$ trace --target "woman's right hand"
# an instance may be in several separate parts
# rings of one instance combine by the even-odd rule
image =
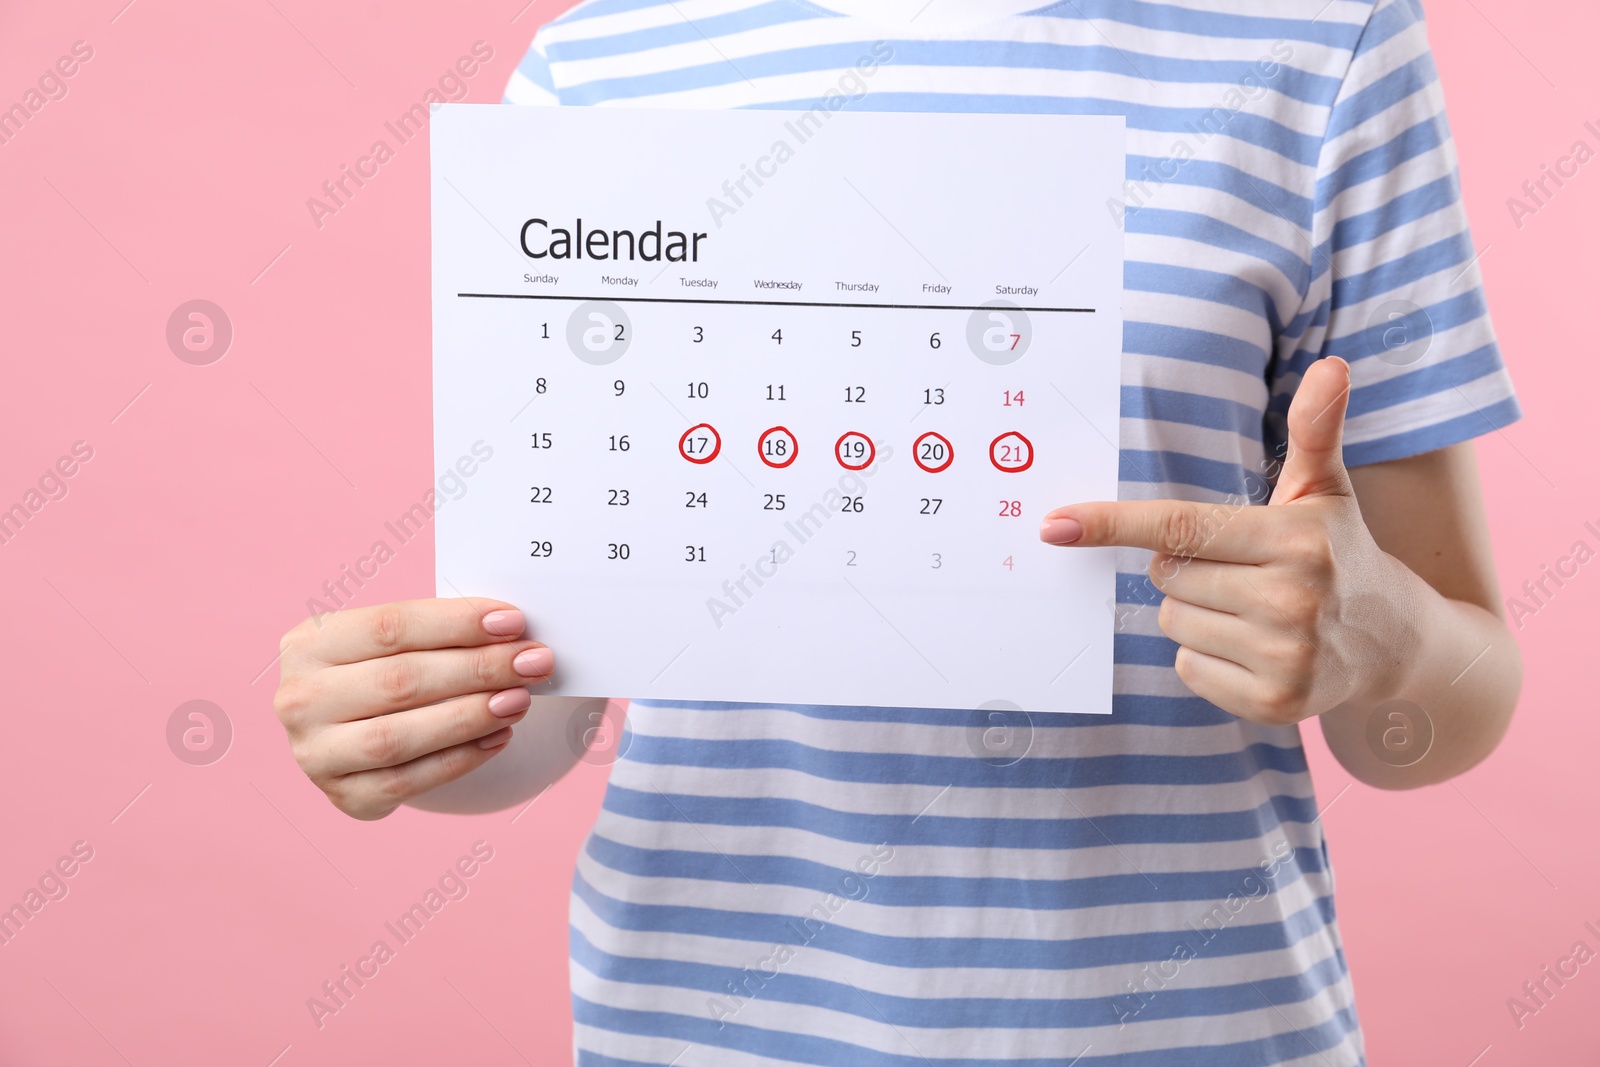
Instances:
[[[531,706],[527,685],[548,681],[554,658],[547,647],[522,637],[526,620],[511,604],[478,598],[404,601],[308,617],[281,639],[280,683],[273,702],[299,766],[339,809],[358,819],[380,819],[411,798],[468,774],[504,750],[512,729]]]

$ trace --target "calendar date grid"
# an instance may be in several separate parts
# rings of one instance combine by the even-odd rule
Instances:
[[[786,566],[817,579],[870,575],[876,579],[990,583],[981,566],[1013,573],[1037,552],[1036,523],[1047,507],[1043,474],[1060,464],[1034,464],[1039,417],[1072,418],[1072,410],[1051,402],[1041,361],[1072,346],[1071,331],[1051,328],[1048,314],[1093,315],[1088,308],[1019,307],[1001,301],[972,305],[506,294],[511,299],[542,301],[515,335],[528,369],[529,532],[525,556],[563,573],[625,567],[648,554],[678,563],[689,581],[699,572],[776,570],[807,545],[805,567]],[[580,441],[560,442],[598,456],[601,483],[561,484],[554,433],[533,425],[550,404],[577,405],[595,417]],[[734,544],[724,535],[717,516],[734,507],[753,513],[770,539],[770,559],[756,558],[748,538]],[[890,541],[876,535],[870,518],[894,511],[915,517],[914,536]],[[580,507],[607,529],[603,541],[575,513]],[[652,365],[668,354],[679,373],[668,378]],[[1027,369],[1013,366],[1030,347],[1038,354]],[[804,403],[811,417],[785,417]],[[987,327],[968,338],[971,321]]]

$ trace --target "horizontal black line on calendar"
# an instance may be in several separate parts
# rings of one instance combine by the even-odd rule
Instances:
[[[972,311],[989,310],[989,305],[964,305],[933,303],[879,303],[859,301],[819,301],[686,297],[651,297],[616,294],[592,295],[553,293],[505,293],[457,292],[457,298],[478,299],[547,300],[581,302],[588,301],[612,301],[620,303],[641,303],[823,307],[882,309]],[[1023,312],[1093,314],[1098,309],[1087,307],[1017,306]]]

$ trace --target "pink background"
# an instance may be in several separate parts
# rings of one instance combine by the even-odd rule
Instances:
[[[0,7],[0,104],[19,98],[77,40],[95,55],[0,153],[5,384],[0,403],[0,509],[17,501],[79,440],[94,454],[0,554],[8,744],[1,790],[0,905],[17,901],[78,840],[94,854],[0,954],[0,1064],[560,1063],[569,1055],[565,903],[573,858],[600,799],[606,769],[584,766],[527,810],[466,819],[404,811],[373,825],[339,815],[293,765],[270,705],[277,639],[317,592],[430,486],[427,147],[413,140],[319,230],[305,205],[479,39],[495,57],[468,82],[472,101],[495,101],[536,28],[568,0],[457,0],[433,5],[256,0],[240,3],[101,0]],[[1585,968],[1519,1031],[1506,1000],[1600,925],[1600,867],[1591,802],[1600,730],[1592,702],[1600,564],[1590,564],[1521,629],[1529,683],[1512,734],[1491,763],[1453,784],[1403,796],[1353,785],[1307,730],[1338,868],[1341,913],[1373,1065],[1578,1065],[1600,1056],[1600,963]],[[1494,313],[1529,419],[1480,443],[1502,581],[1508,595],[1583,539],[1600,548],[1600,479],[1593,462],[1593,244],[1600,201],[1599,161],[1518,229],[1505,200],[1564,152],[1600,114],[1593,5],[1433,2],[1430,16]],[[494,850],[469,887],[319,1030],[305,1003],[480,839]],[[226,357],[207,367],[179,362],[165,344],[168,315],[195,297],[222,305],[236,332]],[[218,763],[192,767],[169,752],[165,727],[175,707],[194,698],[216,702],[232,722],[232,747]],[[432,547],[425,538],[404,547],[361,592],[361,604],[432,593]]]

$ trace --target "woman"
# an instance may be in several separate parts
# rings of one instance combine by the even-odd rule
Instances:
[[[1282,0],[1274,5],[1073,0],[1035,10],[1003,0],[809,4],[796,0],[591,0],[542,29],[506,92],[511,104],[809,108],[855,70],[854,109],[1123,113],[1128,127],[1121,503],[1068,503],[1047,517],[1040,536],[1061,546],[1120,545],[1114,715],[1032,717],[1025,758],[985,761],[970,715],[911,709],[632,704],[632,745],[614,768],[603,812],[579,860],[572,903],[572,969],[579,1064],[1358,1064],[1363,1044],[1335,917],[1329,858],[1296,724],[1316,716],[1339,762],[1364,783],[1398,790],[1444,781],[1487,757],[1508,727],[1520,681],[1520,657],[1501,619],[1470,440],[1520,415],[1485,312],[1438,83],[1415,0]],[[573,762],[562,737],[573,703],[527,696],[554,664],[512,604],[433,599],[341,612],[288,634],[277,706],[303,768],[345,812],[377,819],[403,803],[443,811],[493,810],[533,795]]]

